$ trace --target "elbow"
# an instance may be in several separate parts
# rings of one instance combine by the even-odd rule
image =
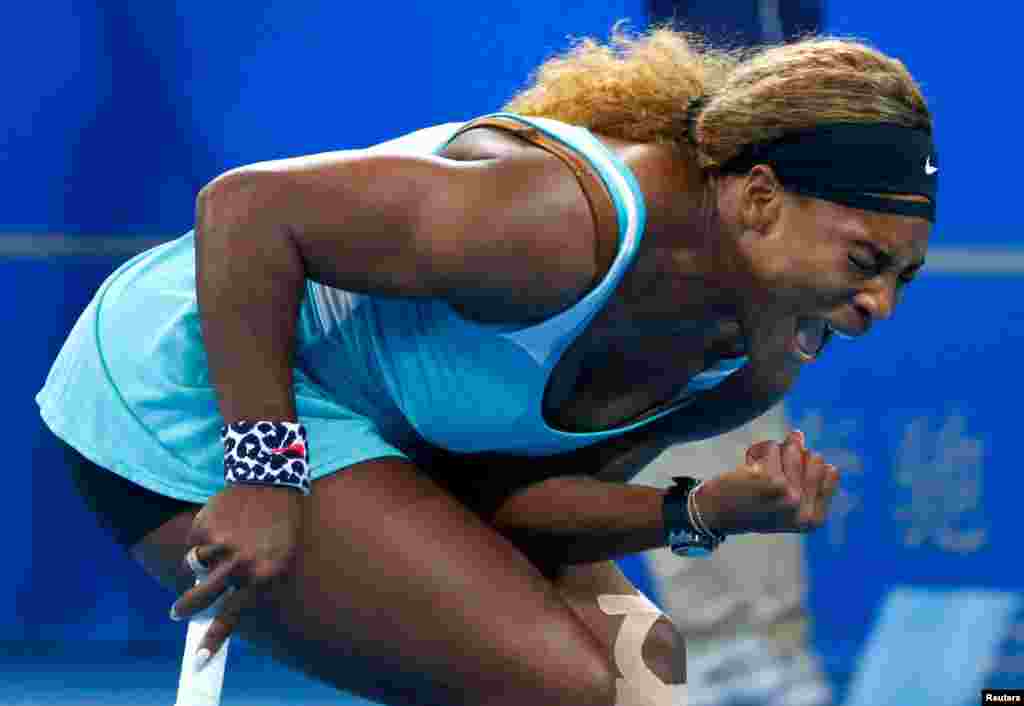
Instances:
[[[227,172],[204,186],[197,196],[194,234],[196,257],[197,279],[203,282],[215,275],[226,277],[225,281],[234,281],[234,276],[242,276],[242,270],[259,269],[264,277],[282,279],[292,282],[301,280],[305,274],[305,268],[296,243],[291,236],[279,198],[281,191],[274,174],[241,168]],[[228,276],[228,269],[235,273]]]
[[[257,210],[262,208],[267,202],[265,196],[264,175],[241,168],[229,171],[217,177],[205,185],[198,194],[195,205],[195,221],[197,237],[211,230],[232,230],[231,227],[253,221]]]

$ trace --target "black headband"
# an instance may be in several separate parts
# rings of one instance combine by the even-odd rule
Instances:
[[[788,190],[861,209],[923,218],[935,223],[938,163],[931,135],[928,131],[885,123],[828,123],[810,130],[790,133],[774,141],[750,145],[718,169],[721,173],[745,174],[756,164],[767,164],[773,167],[778,178]],[[889,198],[873,194],[912,194],[928,197],[928,203]]]

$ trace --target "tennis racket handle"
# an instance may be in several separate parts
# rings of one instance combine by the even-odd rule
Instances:
[[[230,640],[230,636],[200,670],[196,668],[196,658],[202,639],[220,608],[223,601],[231,589],[205,610],[193,616],[188,624],[177,696],[176,706],[220,706],[226,662]]]

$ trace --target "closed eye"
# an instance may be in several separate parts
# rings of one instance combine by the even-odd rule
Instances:
[[[867,276],[876,276],[881,273],[882,266],[878,261],[871,261],[857,257],[852,254],[847,257],[849,261],[857,271]]]

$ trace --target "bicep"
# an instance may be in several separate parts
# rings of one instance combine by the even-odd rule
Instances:
[[[227,180],[250,185],[250,204],[267,218],[279,220],[294,239],[309,278],[340,289],[396,296],[483,297],[514,299],[532,292],[548,293],[589,282],[587,265],[593,263],[592,233],[582,228],[591,224],[585,202],[566,167],[541,160],[486,160],[462,162],[436,157],[354,151],[333,153],[259,164],[230,173]]]

